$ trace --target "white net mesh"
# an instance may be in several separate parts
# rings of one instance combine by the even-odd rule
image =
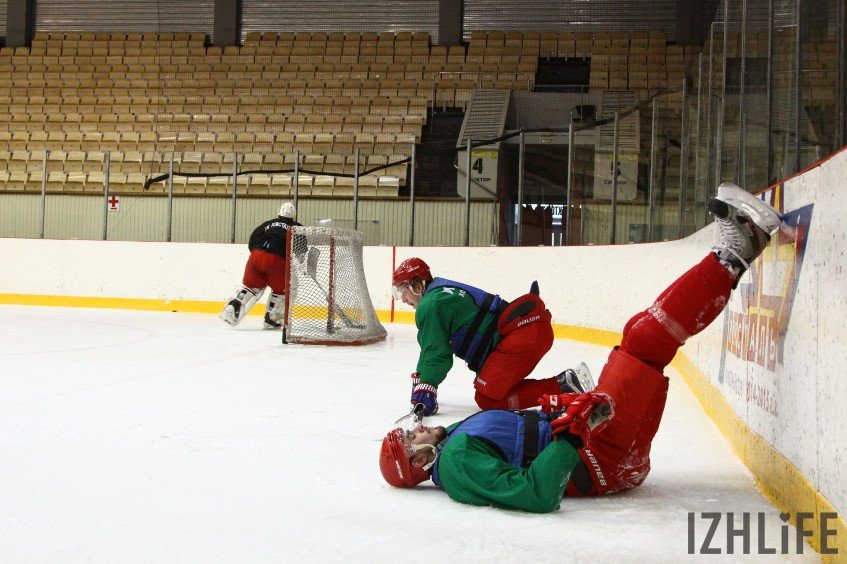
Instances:
[[[304,226],[292,228],[290,237],[288,301],[283,340],[291,343],[359,345],[383,340],[387,332],[378,320],[369,295],[364,273],[362,254],[364,236],[360,231],[323,227]]]

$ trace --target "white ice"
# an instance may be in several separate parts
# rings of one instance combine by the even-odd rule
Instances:
[[[0,306],[0,563],[263,562],[653,562],[820,561],[808,544],[798,556],[791,527],[790,555],[779,555],[782,522],[679,376],[673,373],[668,406],[653,449],[653,470],[643,486],[625,494],[588,499],[564,499],[560,511],[539,515],[457,504],[431,485],[413,490],[397,490],[383,483],[376,461],[381,437],[408,408],[410,379],[418,353],[413,326],[390,325],[387,342],[363,347],[281,346],[279,332],[261,331],[261,317],[250,317],[233,330],[212,315],[42,307]],[[440,413],[428,421],[446,425],[476,411],[470,373],[458,363],[439,390]],[[743,556],[740,537],[731,556],[726,554],[726,512],[767,514],[764,546],[778,550],[776,556],[756,556],[758,536],[753,525],[751,556]],[[596,376],[607,356],[607,348],[559,340],[535,372],[546,377],[585,359]],[[688,555],[688,514],[712,511],[724,516],[712,545],[721,548],[723,555]],[[695,552],[699,552],[710,521],[696,519]]]

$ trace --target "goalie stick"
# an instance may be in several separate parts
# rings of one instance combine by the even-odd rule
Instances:
[[[327,291],[318,280],[316,275],[317,271],[318,262],[320,255],[320,249],[316,247],[311,247],[306,254],[306,258],[301,263],[301,272],[307,275],[314,282],[326,301],[328,305],[331,304],[331,310],[338,315],[338,316],[347,327],[361,329],[367,326],[364,324],[357,324],[344,312],[342,308],[336,305],[334,301],[330,302],[329,295]]]
[[[357,324],[338,306],[332,301],[331,308],[339,317],[347,327],[352,328],[362,329],[367,326],[364,324]],[[307,274],[313,281],[322,294],[327,303],[330,304],[329,296],[328,293],[317,279],[313,273],[307,271]]]

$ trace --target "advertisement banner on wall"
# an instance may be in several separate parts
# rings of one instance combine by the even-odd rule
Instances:
[[[812,220],[813,203],[794,210],[785,211],[783,186],[779,186],[763,194],[763,198],[785,214],[783,225],[761,257],[752,264],[748,276],[743,278],[729,305],[725,324],[722,369],[718,380],[748,413],[756,413],[756,419],[768,421],[780,416],[780,404],[789,394],[780,394],[780,371],[785,366],[785,343],[806,252],[807,239]],[[772,421],[763,428],[774,428]]]

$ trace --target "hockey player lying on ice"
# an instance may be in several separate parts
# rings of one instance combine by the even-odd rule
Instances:
[[[563,496],[592,496],[627,490],[641,485],[650,470],[650,446],[662,416],[669,382],[662,373],[680,346],[690,337],[700,332],[720,314],[738,280],[753,260],[759,256],[781,224],[781,216],[760,199],[727,182],[720,186],[717,197],[710,200],[709,209],[720,228],[720,245],[666,289],[648,309],[633,316],[624,327],[622,343],[612,351],[593,392],[547,395],[539,399],[542,410],[521,412],[501,410],[483,411],[447,428],[418,425],[411,430],[395,429],[384,438],[380,454],[380,470],[388,483],[397,487],[412,487],[430,478],[454,500],[471,504],[545,512],[557,509]]]

